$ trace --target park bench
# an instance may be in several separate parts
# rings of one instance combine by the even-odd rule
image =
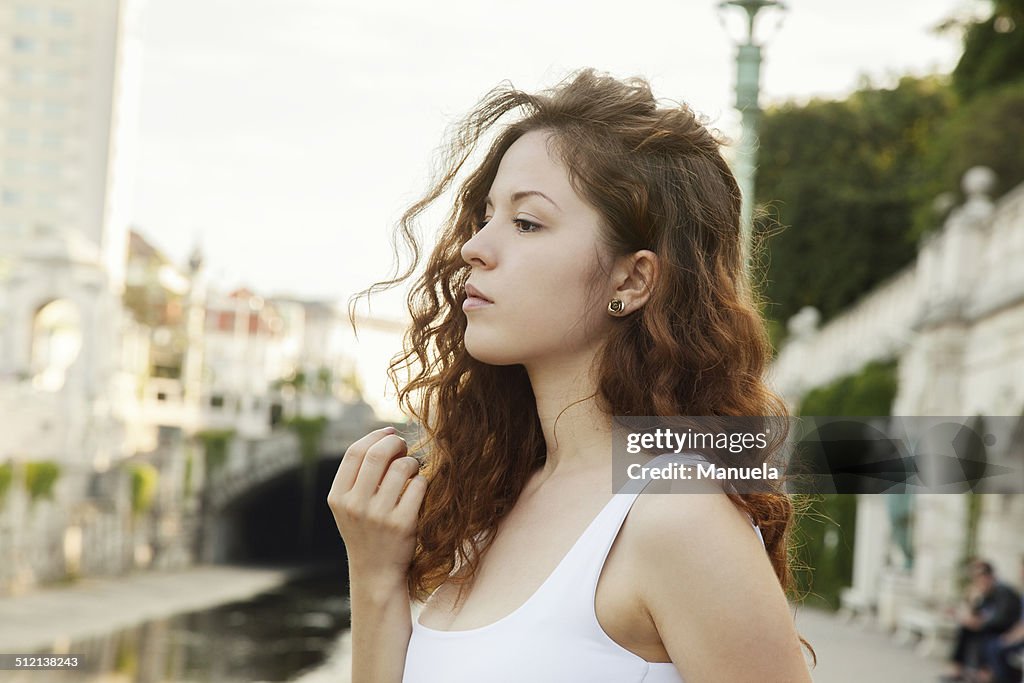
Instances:
[[[870,597],[853,588],[846,588],[841,591],[839,615],[848,622],[857,623],[863,626],[871,623],[876,611],[876,606]]]
[[[949,618],[936,611],[922,608],[908,607],[901,612],[897,622],[897,641],[905,644],[917,639],[916,652],[923,657],[931,656],[942,645],[948,645],[955,634],[956,624]]]

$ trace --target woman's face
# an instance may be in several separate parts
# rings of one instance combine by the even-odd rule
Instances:
[[[467,317],[465,348],[478,361],[494,365],[529,364],[533,361],[574,355],[595,345],[605,332],[612,318],[605,313],[607,302],[614,290],[603,275],[595,295],[587,293],[599,258],[607,267],[609,258],[598,242],[599,213],[574,192],[564,167],[549,155],[545,143],[548,133],[534,130],[516,140],[502,158],[488,196],[482,226],[462,248],[462,257],[473,268],[468,282],[494,303],[464,310]],[[513,194],[536,191],[545,196],[531,194],[513,199]]]

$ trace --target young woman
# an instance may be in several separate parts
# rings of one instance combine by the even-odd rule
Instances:
[[[770,346],[755,301],[742,276],[739,187],[719,151],[719,143],[684,104],[661,109],[642,78],[619,80],[586,68],[541,95],[501,87],[488,94],[455,132],[439,180],[400,220],[404,236],[419,259],[411,222],[449,187],[485,132],[513,109],[525,114],[499,131],[479,164],[462,183],[446,223],[409,300],[413,321],[403,354],[388,371],[397,386],[396,365],[418,363],[418,374],[398,389],[401,404],[425,429],[423,471],[404,440],[388,429],[370,433],[347,449],[328,499],[349,556],[354,683],[543,681],[641,683],[795,683],[811,681],[785,596],[791,581],[787,549],[792,506],[783,493],[692,495],[612,495],[612,416],[785,416],[785,404],[762,383]],[[397,279],[377,283],[361,294],[408,279],[416,263]],[[410,615],[409,598],[426,603],[417,617]]]

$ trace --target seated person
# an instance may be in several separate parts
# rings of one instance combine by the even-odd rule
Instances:
[[[988,561],[976,560],[970,566],[971,585],[968,590],[968,603],[958,616],[958,627],[951,659],[952,670],[942,681],[967,681],[965,674],[967,669],[976,669],[980,677],[974,680],[1005,683],[993,677],[999,675],[999,663],[993,659],[995,644],[1001,635],[1009,631],[1021,617],[1021,595],[1010,586],[997,580],[992,566]]]
[[[1020,683],[1022,676],[1022,658],[1024,658],[1024,597],[1021,597],[1021,616],[1011,628],[989,642],[988,658],[991,665],[995,683]],[[1021,557],[1021,584],[1024,588],[1024,557]]]

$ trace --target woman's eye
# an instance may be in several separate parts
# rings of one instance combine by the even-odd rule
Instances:
[[[516,232],[523,233],[531,233],[535,231],[540,227],[538,224],[522,219],[512,219],[514,224],[523,226],[527,229],[520,228]],[[474,225],[475,231],[478,232],[484,228],[490,219],[484,219],[481,221],[477,221]]]
[[[537,230],[540,226],[536,224],[526,220],[522,219],[516,219],[512,222],[516,224],[521,224],[528,227],[528,230],[524,230],[520,229],[519,232],[522,233],[524,232],[531,233]]]

